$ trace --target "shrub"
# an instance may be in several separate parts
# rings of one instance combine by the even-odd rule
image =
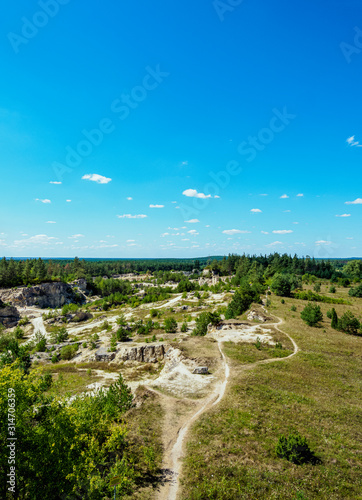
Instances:
[[[320,292],[321,290],[321,285],[320,283],[316,283],[314,286],[314,291],[316,292]]]
[[[14,335],[16,339],[22,339],[24,336],[24,331],[18,326],[17,326],[14,331]]]
[[[306,438],[302,436],[298,433],[294,433],[286,437],[283,435],[279,437],[278,442],[276,446],[276,453],[279,458],[284,458],[293,463],[298,465],[306,463],[315,463],[318,461],[313,453],[310,449]]]
[[[359,333],[358,331],[361,325],[360,324],[359,320],[354,316],[352,312],[348,310],[339,320],[338,323],[338,329],[346,333],[354,335],[358,335]]]
[[[331,311],[331,327],[335,329],[338,329],[338,326],[339,322],[337,314],[334,308]]]
[[[330,285],[329,292],[332,293],[336,293],[336,288],[333,284],[331,287]]]
[[[121,342],[124,342],[128,340],[129,336],[128,331],[122,327],[121,327],[117,330],[116,334],[117,340]]]
[[[275,347],[277,349],[283,349],[282,343],[280,342],[276,342]]]
[[[362,298],[362,282],[361,284],[354,288],[351,288],[349,291],[349,295],[353,297],[355,297]]]
[[[46,348],[46,340],[45,336],[38,331],[35,334],[35,351],[38,352],[45,352]]]
[[[214,325],[218,324],[220,321],[220,316],[218,313],[214,313],[204,312],[199,315],[196,320],[196,324],[195,328],[192,333],[192,335],[199,336],[205,336],[207,333],[207,328],[210,323]]]
[[[78,349],[78,346],[76,345],[69,345],[62,347],[60,355],[62,360],[69,360],[73,358],[76,353]]]
[[[283,299],[281,299],[281,304],[285,304],[285,300]]]
[[[121,315],[117,318],[116,323],[120,326],[125,326],[127,325],[127,321],[123,313],[122,315]]]
[[[261,350],[262,346],[262,343],[259,337],[257,337],[255,344],[254,342],[255,347],[259,350]]]
[[[321,311],[320,306],[317,305],[313,306],[312,304],[308,304],[301,313],[301,318],[310,326],[316,326],[319,322],[323,320],[323,315]]]
[[[166,318],[164,322],[164,328],[166,333],[175,333],[177,330],[177,323],[175,319],[173,318]]]
[[[187,322],[183,322],[181,328],[181,332],[185,333],[186,331],[187,333]]]
[[[298,311],[297,310],[296,306],[294,305],[291,306],[291,311],[294,312]]]
[[[19,320],[18,325],[18,326],[22,326],[27,325],[30,321],[28,317],[26,315],[25,317]]]
[[[60,343],[64,342],[69,338],[68,333],[65,327],[63,326],[56,330],[55,330],[51,336],[51,341],[55,343]]]
[[[58,357],[55,353],[51,358],[51,361],[53,364],[58,362]]]

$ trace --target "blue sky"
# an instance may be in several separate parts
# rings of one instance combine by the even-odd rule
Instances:
[[[362,70],[362,11],[359,0],[336,1],[238,0],[161,1],[89,2],[71,0],[17,1],[4,0],[3,15],[0,21],[2,74],[0,81],[0,254],[7,256],[96,257],[188,257],[237,253],[269,253],[274,251],[326,257],[362,257],[362,185],[361,181],[362,137],[360,86]]]

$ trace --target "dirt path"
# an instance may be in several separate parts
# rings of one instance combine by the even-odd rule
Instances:
[[[165,473],[165,480],[158,493],[157,500],[176,500],[178,496],[179,484],[179,480],[182,464],[181,459],[183,455],[183,447],[187,433],[193,423],[205,412],[220,402],[225,392],[227,386],[230,370],[227,360],[222,350],[222,340],[218,340],[218,346],[221,356],[224,375],[223,381],[218,383],[214,388],[209,396],[201,402],[195,413],[184,417],[183,421],[178,421],[178,429],[175,433],[175,427],[168,429],[168,443],[165,447],[164,460],[163,465]],[[294,349],[293,353],[284,358],[276,358],[259,361],[243,367],[243,371],[252,369],[262,364],[266,364],[279,361],[284,361],[296,355],[299,350],[299,348],[293,339],[285,332],[280,329],[279,325],[283,323],[282,319],[275,316],[279,321],[267,324],[264,326],[273,326],[279,331],[290,339],[293,345]],[[172,403],[173,398],[167,397],[157,391],[166,410],[166,414],[169,414],[170,408],[178,402],[176,400]],[[175,436],[170,439],[169,430]],[[167,403],[164,399],[167,398]]]

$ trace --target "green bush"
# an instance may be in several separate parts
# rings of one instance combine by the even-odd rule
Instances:
[[[24,331],[18,326],[17,326],[14,331],[14,335],[16,339],[22,339],[24,336]]]
[[[298,311],[297,310],[296,306],[294,305],[291,306],[291,311],[294,312]]]
[[[128,340],[129,336],[128,332],[125,328],[121,327],[117,330],[116,334],[117,340],[121,342],[124,342]]]
[[[298,433],[294,433],[286,437],[283,435],[279,437],[276,447],[276,453],[279,458],[284,458],[293,463],[299,465],[306,463],[315,463],[318,461],[314,454],[310,449],[306,438],[302,436]]]
[[[323,320],[323,315],[321,311],[320,306],[317,305],[313,306],[312,304],[308,304],[301,313],[301,318],[310,326],[316,326],[319,322]]]
[[[181,332],[185,333],[186,331],[187,333],[187,322],[183,322],[181,328]]]
[[[166,333],[175,333],[177,330],[177,323],[175,319],[173,318],[166,318],[164,322],[164,329]]]
[[[360,323],[358,319],[354,316],[352,312],[348,310],[344,314],[339,320],[338,323],[338,329],[346,333],[353,335],[358,335],[362,333],[360,332],[359,334]]]
[[[195,328],[192,333],[192,335],[197,336],[205,336],[207,333],[207,328],[210,323],[214,325],[218,324],[219,323],[221,318],[219,314],[215,312],[213,313],[208,312],[204,312],[199,315],[196,319],[196,323]]]
[[[283,299],[281,299],[281,304],[285,304],[285,300]]]
[[[25,317],[19,320],[18,325],[19,326],[24,326],[28,324],[29,324],[30,321],[28,317],[26,315]]]
[[[332,293],[336,293],[336,287],[332,285],[331,287],[330,285],[329,292]]]
[[[321,285],[320,283],[316,283],[314,286],[314,291],[316,292],[320,292],[321,290]]]
[[[362,283],[356,287],[349,290],[349,295],[353,297],[355,297],[362,298]]]
[[[60,355],[62,360],[69,360],[73,358],[78,350],[78,346],[76,345],[68,345],[63,347],[62,347]]]

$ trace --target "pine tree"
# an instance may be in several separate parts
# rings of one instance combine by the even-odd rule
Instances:
[[[338,329],[338,317],[336,312],[334,308],[332,309],[331,318],[331,327],[334,329]]]

